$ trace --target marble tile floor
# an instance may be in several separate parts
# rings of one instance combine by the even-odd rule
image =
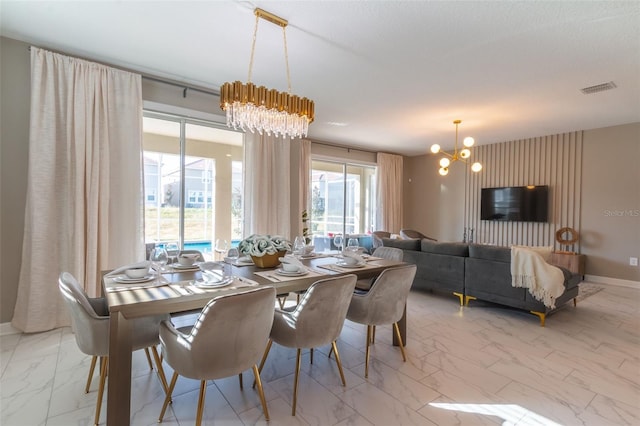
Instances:
[[[293,425],[640,425],[640,289],[588,284],[581,286],[590,296],[578,302],[577,308],[566,306],[547,318],[546,328],[540,327],[537,318],[527,313],[476,301],[466,308],[459,307],[456,297],[412,291],[408,303],[408,362],[403,364],[399,350],[390,345],[391,327],[378,327],[376,342],[372,349],[369,379],[364,379],[364,327],[347,321],[338,343],[345,369],[347,386],[342,388],[335,363],[327,357],[329,347],[318,348],[310,366],[308,350],[303,357],[296,418],[290,415],[291,408],[295,351],[274,345],[263,373],[272,426]],[[90,359],[79,351],[69,327],[39,334],[1,336],[0,421],[1,426],[91,425],[97,390],[97,377],[88,395],[83,392]],[[244,390],[240,390],[237,377],[210,382],[207,389],[204,425],[243,425],[266,424],[256,392],[251,387],[252,375],[248,370],[244,375]],[[132,388],[132,425],[156,425],[164,394],[157,378],[148,368],[143,351],[134,353]],[[163,425],[189,425],[194,423],[198,389],[197,381],[180,378]],[[165,365],[169,378],[172,371]]]

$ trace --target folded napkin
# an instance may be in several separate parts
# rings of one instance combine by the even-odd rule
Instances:
[[[223,271],[221,270],[202,270],[202,277],[204,282],[213,283],[218,283],[223,281],[229,278],[225,276]]]
[[[219,262],[207,261],[200,263],[196,265],[193,265],[199,267],[201,271],[213,270],[218,269],[216,270],[221,270],[223,267]]]
[[[127,269],[149,267],[153,264],[149,261],[143,261],[137,263],[126,265],[116,269],[106,274],[105,276],[111,276],[118,275],[124,273]]]
[[[347,258],[352,258],[356,260],[356,264],[360,264],[364,262],[364,258],[360,255],[360,253],[356,251],[356,252],[349,250],[343,250],[342,253],[343,257]]]
[[[287,256],[289,257],[281,257],[278,259],[281,263],[285,263],[297,266],[298,267],[298,271],[303,271],[305,267],[304,266],[298,259],[292,256]]]

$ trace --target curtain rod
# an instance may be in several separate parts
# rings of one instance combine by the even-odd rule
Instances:
[[[347,151],[347,152],[354,151],[359,151],[361,152],[377,154],[378,152],[379,151],[374,151],[351,147],[333,144],[325,142],[317,141],[310,139],[313,144],[321,145],[330,147],[343,149]]]
[[[220,95],[219,91],[195,87],[190,85],[163,79],[137,71],[107,63],[101,62],[96,60],[83,57],[69,55],[68,53],[43,48],[44,50],[48,50],[55,53],[97,63],[131,73],[139,74],[143,79],[182,88],[183,90],[183,97],[186,98],[187,92],[189,90],[214,96],[218,96]],[[28,46],[28,51],[31,51],[31,46]]]
[[[217,91],[195,87],[180,83],[162,79],[155,77],[143,74],[141,74],[141,77],[146,80],[152,81],[177,87],[183,88],[183,95],[186,99],[187,90],[208,94],[214,96],[218,96],[221,94]]]

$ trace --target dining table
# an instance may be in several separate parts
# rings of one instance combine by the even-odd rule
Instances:
[[[218,296],[236,293],[260,286],[274,286],[278,295],[303,291],[320,279],[349,274],[354,274],[360,279],[373,278],[388,268],[406,263],[369,256],[365,256],[365,262],[356,266],[342,265],[343,257],[338,253],[315,255],[299,259],[305,268],[299,273],[287,273],[280,268],[259,268],[250,262],[236,259],[213,263],[213,272],[228,277],[225,285],[208,287],[203,281],[203,272],[196,265],[191,268],[176,264],[164,266],[161,271],[143,282],[128,279],[123,275],[105,272],[102,283],[110,314],[109,356],[108,371],[109,383],[107,393],[107,426],[122,426],[130,424],[132,346],[132,320],[141,317],[164,314],[174,314],[201,309],[212,299]],[[399,324],[402,338],[406,343],[406,308],[405,314]]]

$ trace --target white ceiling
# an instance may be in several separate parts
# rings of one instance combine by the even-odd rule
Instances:
[[[640,1],[552,1],[435,2],[417,1],[118,1],[0,1],[1,35],[43,47],[214,90],[224,82],[247,79],[254,22],[253,8],[260,7],[288,20],[287,39],[293,93],[315,100],[317,120],[309,127],[311,139],[370,149],[414,155],[426,153],[433,142],[452,149],[454,138],[453,119],[461,119],[460,136],[473,135],[479,145],[640,121]],[[260,20],[252,82],[282,91],[287,91],[281,28]],[[617,89],[583,96],[581,88],[614,81]]]

